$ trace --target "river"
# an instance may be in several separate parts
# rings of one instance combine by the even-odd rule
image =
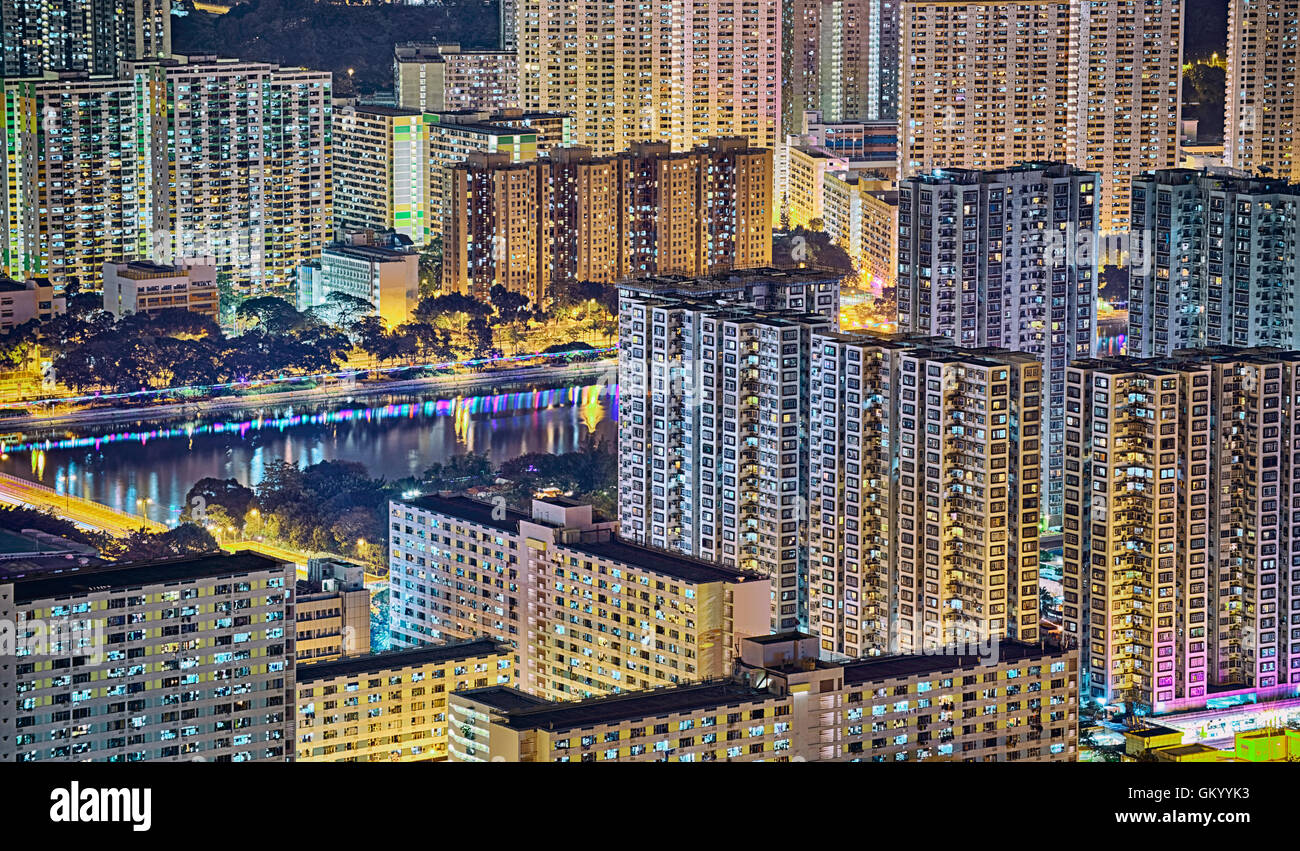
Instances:
[[[267,463],[282,458],[303,467],[326,459],[362,462],[372,474],[392,480],[417,475],[434,463],[468,452],[485,452],[496,464],[530,452],[561,453],[579,450],[591,436],[616,444],[617,386],[603,383],[584,383],[555,387],[544,383],[512,385],[503,382],[476,395],[458,396],[447,391],[340,398],[326,403],[284,404],[177,420],[131,422],[29,431],[16,443],[3,445],[0,470],[130,513],[144,512],[153,520],[171,524],[181,514],[188,489],[202,477],[232,478],[255,488]]]

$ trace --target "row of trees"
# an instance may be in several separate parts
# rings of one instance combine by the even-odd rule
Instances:
[[[553,331],[560,320],[578,321],[609,339],[617,332],[617,288],[607,284],[576,282],[556,288],[547,310],[531,304],[527,297],[494,285],[486,302],[456,293],[423,296],[408,323],[389,329],[367,300],[333,292],[321,307],[301,312],[281,297],[265,296],[242,300],[228,315],[234,323],[230,336],[212,319],[178,308],[150,315],[130,314],[117,319],[102,309],[99,295],[68,286],[66,313],[42,323],[34,319],[0,336],[0,364],[28,369],[38,346],[52,357],[59,381],[75,389],[120,392],[181,386],[200,386],[336,370],[354,348],[382,362],[435,362],[500,356],[499,336],[512,343],[515,351],[531,330],[548,327]]]

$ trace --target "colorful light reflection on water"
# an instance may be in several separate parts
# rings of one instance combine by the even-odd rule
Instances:
[[[375,475],[392,480],[418,474],[432,464],[466,452],[485,452],[497,463],[527,452],[563,453],[579,449],[589,437],[615,441],[617,414],[617,385],[591,384],[452,398],[391,397],[369,407],[283,407],[239,419],[140,424],[110,433],[85,429],[81,433],[42,435],[5,446],[0,471],[43,482],[60,492],[85,497],[131,512],[142,498],[149,498],[151,518],[168,523],[180,513],[188,487],[202,477],[234,478],[251,487],[260,482],[265,465],[281,458],[302,466],[324,460],[360,461]]]

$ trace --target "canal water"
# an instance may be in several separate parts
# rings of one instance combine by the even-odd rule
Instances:
[[[617,385],[587,383],[564,386],[527,385],[497,388],[478,396],[457,396],[444,392],[366,396],[304,406],[283,405],[170,421],[147,421],[29,433],[1,447],[0,470],[131,513],[143,511],[152,519],[169,524],[181,513],[188,488],[203,477],[232,478],[255,488],[268,462],[283,459],[304,467],[327,459],[362,462],[373,476],[394,480],[419,474],[431,465],[468,452],[485,453],[497,464],[526,453],[563,453],[578,450],[593,437],[616,445]]]

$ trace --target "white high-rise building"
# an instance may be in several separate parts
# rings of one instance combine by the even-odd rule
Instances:
[[[800,303],[795,310],[764,310],[740,293],[735,301],[708,289],[708,281],[699,281],[695,295],[687,294],[692,287],[648,286],[637,292],[625,288],[620,307],[620,385],[621,389],[619,511],[621,533],[630,539],[739,567],[773,577],[773,629],[800,628],[808,623],[807,495],[810,487],[808,464],[808,391],[812,334],[835,329],[834,314],[811,313],[810,291],[777,285],[767,292],[789,305],[792,292]],[[815,285],[828,287],[817,299],[831,300],[830,283]]]
[[[1179,349],[1221,345],[1245,347],[1264,346],[1300,349],[1300,249],[1300,186],[1277,179],[1237,177],[1187,169],[1172,169],[1152,173],[1134,181],[1132,193],[1133,235],[1142,234],[1142,250],[1131,250],[1128,353],[1137,356],[1165,356]]]
[[[1070,361],[1094,354],[1099,260],[1096,235],[1100,192],[1098,175],[1060,164],[1035,163],[994,171],[941,169],[899,183],[898,300],[899,332],[943,336],[964,347],[995,347],[1031,354],[1043,363],[1047,443],[1042,458],[1046,494],[1042,509],[1051,527],[1059,525],[1062,508],[1062,482],[1065,370]]]

